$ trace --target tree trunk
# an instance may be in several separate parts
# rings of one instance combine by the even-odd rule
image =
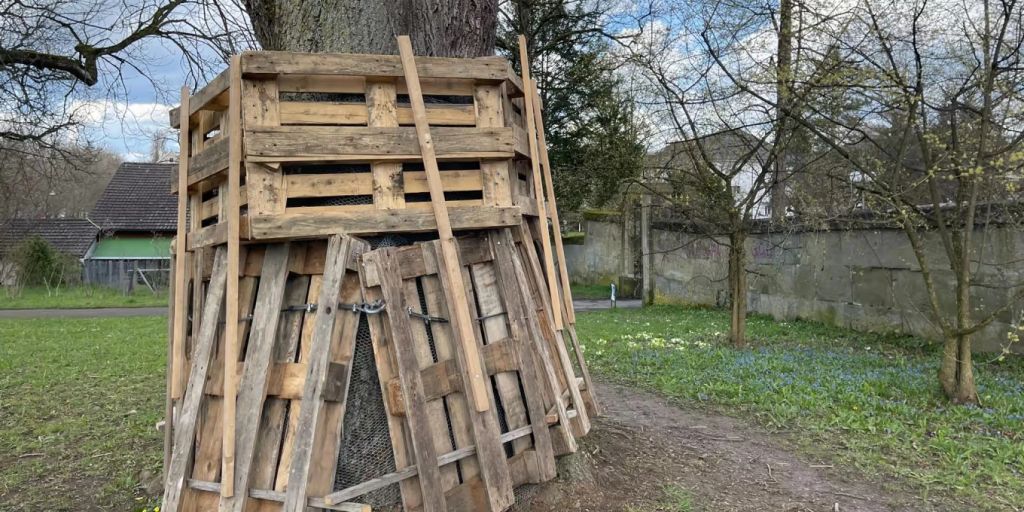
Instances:
[[[730,234],[728,274],[729,278],[731,301],[730,342],[736,347],[743,347],[746,342],[747,285],[745,243],[746,233],[741,227]]]
[[[265,50],[284,50],[288,51],[397,54],[396,35],[410,35],[416,55],[456,57],[474,57],[494,54],[497,18],[497,0],[244,0],[258,41]]]
[[[956,327],[959,332],[947,337],[943,351],[943,358],[939,373],[939,380],[944,394],[953,401],[959,403],[977,403],[978,397],[973,372],[971,347],[972,339],[970,335],[961,333],[972,325],[970,287],[970,269],[968,265],[962,263],[955,271],[957,275],[956,306]],[[967,250],[960,247],[959,251]]]
[[[776,116],[775,159],[770,201],[772,219],[783,220],[786,215],[787,200],[785,188],[785,177],[787,170],[786,146],[789,128],[787,120],[791,102],[790,85],[792,79],[793,11],[793,0],[780,0],[779,17],[779,27],[777,43],[776,94]]]

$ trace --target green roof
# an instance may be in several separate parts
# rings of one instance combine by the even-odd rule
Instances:
[[[170,258],[170,237],[120,237],[116,236],[99,240],[90,258],[121,259],[164,258]]]

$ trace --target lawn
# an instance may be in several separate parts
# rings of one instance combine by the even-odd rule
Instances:
[[[162,418],[167,319],[160,317],[125,318],[0,320],[0,511],[73,510],[131,510],[144,508],[147,498],[158,493],[162,459],[162,436],[154,426]]]
[[[145,288],[137,289],[128,296],[113,288],[80,286],[81,287],[61,288],[52,293],[43,287],[24,288],[18,294],[9,289],[0,289],[0,309],[28,309],[47,308],[64,309],[87,308],[166,306],[168,302],[167,291],[154,293]]]
[[[938,357],[933,348],[914,338],[865,334],[809,322],[776,322],[763,317],[752,317],[749,327],[752,346],[740,351],[724,345],[729,319],[726,311],[660,306],[638,310],[616,310],[579,314],[577,326],[591,370],[602,376],[656,391],[687,403],[751,418],[768,429],[788,432],[786,437],[810,454],[824,457],[884,479],[893,476],[924,493],[950,494],[975,503],[979,509],[1005,510],[1024,507],[1024,360],[1015,357],[999,363],[983,361],[976,370],[982,405],[978,407],[952,406],[938,393],[936,377]]]
[[[602,300],[602,299],[606,300],[610,299],[610,285],[596,285],[572,284],[571,289],[572,297],[577,300],[581,299]]]
[[[686,404],[748,418],[780,434],[813,457],[857,468],[886,482],[930,493],[952,493],[982,509],[1005,510],[1024,506],[1024,360],[979,364],[978,381],[984,404],[980,407],[949,406],[937,393],[935,383],[936,357],[932,348],[912,338],[871,335],[805,322],[775,322],[759,316],[750,319],[751,348],[736,351],[723,345],[729,315],[720,311],[662,306],[578,314],[578,327],[591,367],[600,376],[659,391]],[[0,320],[0,510],[142,510],[159,494],[162,439],[154,424],[162,418],[166,321],[163,317],[132,318]],[[665,506],[670,510],[689,510],[689,496],[681,489],[665,489]]]

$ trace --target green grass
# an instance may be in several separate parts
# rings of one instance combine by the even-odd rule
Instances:
[[[145,288],[135,290],[131,295],[125,295],[113,288],[81,286],[80,287],[62,288],[52,292],[43,287],[23,288],[19,294],[10,289],[0,289],[0,309],[27,309],[50,308],[63,309],[88,308],[166,306],[168,299],[166,291],[154,293]]]
[[[754,419],[768,429],[788,431],[795,443],[810,453],[835,458],[841,463],[881,477],[895,477],[923,494],[936,493],[972,502],[979,509],[1003,510],[1024,505],[1024,358],[1010,358],[1001,363],[980,364],[976,373],[983,405],[976,407],[950,405],[939,393],[936,378],[938,357],[933,347],[915,338],[866,334],[809,322],[776,322],[758,315],[749,320],[750,348],[739,350],[726,346],[728,312],[658,305],[640,310],[613,310],[579,314],[577,325],[590,366],[595,372],[622,382],[649,388],[674,398]]]
[[[138,510],[155,494],[145,490],[143,484],[160,476],[162,461],[162,436],[153,426],[162,419],[167,319],[160,317],[124,318],[0,320],[0,511],[61,510]]]
[[[677,485],[673,484],[664,486],[661,490],[662,497],[652,503],[646,503],[642,505],[632,505],[627,507],[625,512],[695,512],[694,500],[690,491]]]
[[[597,285],[571,284],[571,292],[574,299],[610,299],[610,285]]]

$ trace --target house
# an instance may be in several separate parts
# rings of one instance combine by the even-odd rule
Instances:
[[[58,251],[76,258],[80,261],[84,260],[93,248],[100,229],[87,219],[52,218],[54,219],[12,219],[2,222],[0,229],[0,286],[15,285],[16,270],[10,256],[22,242],[34,236],[39,236]]]
[[[670,194],[677,196],[680,206],[698,206],[688,204],[695,196],[706,202],[709,192],[720,185],[728,187],[727,192],[735,205],[744,200],[752,193],[754,197],[750,214],[753,219],[764,219],[771,216],[771,184],[766,182],[765,166],[768,158],[768,146],[755,136],[744,130],[728,130],[694,139],[672,142],[656,152],[648,155],[646,178],[651,185],[661,184],[671,190]],[[728,176],[728,183],[718,183],[717,176]]]
[[[176,232],[177,208],[176,196],[169,191],[178,165],[173,163],[147,163],[127,162],[121,164],[88,218],[100,229],[95,245],[83,260],[83,280],[87,283],[128,288],[133,283],[147,281],[153,286],[166,286],[170,267],[170,243]]]

